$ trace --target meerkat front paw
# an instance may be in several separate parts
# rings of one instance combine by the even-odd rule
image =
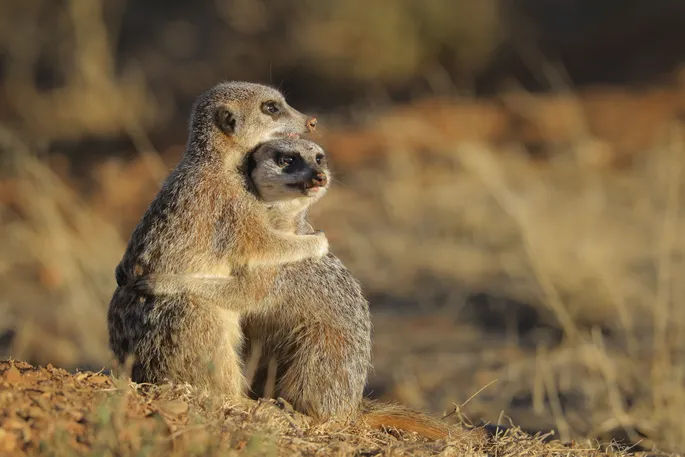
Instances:
[[[315,237],[316,241],[315,250],[315,257],[321,258],[328,254],[329,248],[329,242],[322,229],[314,232],[311,236]]]
[[[133,281],[132,286],[133,290],[138,293],[145,295],[154,295],[156,287],[156,278],[154,274],[148,274],[138,278]]]

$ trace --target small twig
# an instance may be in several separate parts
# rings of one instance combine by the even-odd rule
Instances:
[[[481,388],[473,394],[464,402],[460,405],[455,405],[453,411],[443,416],[440,420],[443,420],[455,414],[459,411],[474,398],[484,390],[499,380],[500,379],[495,379]]]

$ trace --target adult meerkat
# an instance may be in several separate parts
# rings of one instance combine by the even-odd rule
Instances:
[[[322,256],[327,252],[328,244],[324,234],[296,234],[279,231],[271,228],[265,206],[245,187],[245,175],[241,168],[248,153],[263,141],[308,133],[315,128],[316,120],[308,117],[288,105],[280,92],[268,86],[243,82],[219,83],[197,98],[191,113],[189,138],[182,158],[163,185],[132,234],[123,257],[115,272],[117,287],[110,302],[107,316],[110,347],[120,364],[133,355],[132,381],[154,383],[166,380],[190,383],[200,389],[236,398],[243,394],[244,382],[239,354],[242,337],[239,321],[240,313],[264,292],[243,287],[239,281],[231,294],[225,294],[218,300],[186,293],[171,296],[140,294],[133,286],[138,277],[151,274],[201,272],[205,275],[227,277],[246,268],[274,265]]]
[[[271,357],[278,362],[274,396],[281,396],[298,410],[319,420],[360,420],[375,428],[389,427],[416,432],[428,438],[445,438],[451,433],[464,433],[411,408],[363,399],[363,392],[371,362],[371,320],[368,303],[363,294],[360,284],[338,258],[330,253],[319,259],[312,258],[276,267],[258,267],[239,280],[260,281],[276,272],[277,277],[267,295],[257,304],[246,307],[242,325],[246,340],[243,356],[248,357],[253,349],[260,348],[262,356],[252,388],[257,397],[262,395],[261,387]],[[254,191],[265,205],[272,226],[281,231],[294,234],[310,233],[312,229],[307,219],[308,208],[325,195],[329,187],[330,173],[323,149],[314,143],[304,140],[275,140],[264,144],[249,156],[247,171]],[[136,286],[149,293],[176,294],[191,290],[196,294],[213,297],[231,293],[233,278],[227,280],[185,275],[152,275],[141,279]]]

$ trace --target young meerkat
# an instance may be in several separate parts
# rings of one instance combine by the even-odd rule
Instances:
[[[374,428],[392,427],[403,430],[416,432],[428,438],[445,438],[451,434],[465,433],[463,429],[451,428],[427,415],[407,407],[363,399],[363,393],[371,363],[371,320],[368,303],[363,294],[360,284],[338,258],[330,253],[319,259],[312,258],[275,267],[256,267],[239,280],[260,281],[267,277],[271,288],[258,305],[247,306],[242,323],[246,344],[243,354],[248,358],[253,350],[259,350],[261,355],[256,377],[251,386],[254,396],[261,396],[263,383],[270,359],[276,359],[277,369],[274,395],[282,397],[296,409],[318,420],[361,421]],[[269,141],[249,156],[247,170],[253,189],[265,206],[272,226],[280,231],[296,234],[312,233],[307,216],[309,207],[323,197],[329,188],[330,172],[323,149],[311,141],[295,139]],[[233,279],[213,279],[187,275],[157,275],[142,280],[138,286],[150,292],[181,293],[187,289],[209,298],[230,292]],[[275,282],[271,282],[273,273],[277,274]]]
[[[280,92],[268,86],[244,82],[219,83],[198,97],[192,109],[188,141],[182,158],[165,182],[130,237],[124,256],[116,270],[117,287],[110,301],[107,317],[110,347],[120,364],[133,355],[132,381],[156,383],[165,380],[190,383],[200,389],[236,398],[243,394],[244,382],[239,352],[242,340],[239,318],[241,311],[253,304],[262,291],[249,289],[238,281],[232,293],[209,298],[187,293],[172,295],[141,294],[134,286],[140,277],[152,274],[172,274],[197,272],[216,277],[228,277],[246,268],[274,265],[310,258],[318,258],[327,253],[328,243],[323,233],[295,234],[276,230],[270,225],[266,208],[246,187],[243,166],[247,154],[263,141],[309,133],[317,122],[289,106]]]

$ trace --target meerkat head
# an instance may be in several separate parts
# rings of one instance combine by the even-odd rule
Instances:
[[[308,206],[322,197],[328,191],[330,174],[324,150],[314,142],[302,139],[280,139],[261,144],[250,157],[248,172],[255,189],[263,201],[272,203],[276,202],[297,200],[303,205]]]
[[[198,98],[193,107],[190,123],[191,141],[210,141],[217,138],[228,141],[218,143],[237,145],[242,149],[251,150],[259,144],[272,139],[294,137],[311,132],[315,129],[317,120],[298,111],[289,105],[281,92],[272,87],[260,84],[238,81],[220,83],[207,91]]]

